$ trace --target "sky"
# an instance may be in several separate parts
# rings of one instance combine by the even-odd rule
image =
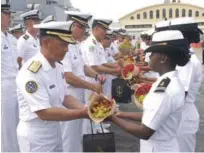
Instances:
[[[91,13],[93,15],[98,18],[104,18],[113,19],[114,21],[118,21],[119,18],[137,9],[142,8],[147,6],[156,4],[160,4],[164,2],[164,0],[71,0],[72,5],[76,8],[80,9],[81,12]],[[192,4],[204,7],[204,0],[181,0],[181,2],[186,3]]]

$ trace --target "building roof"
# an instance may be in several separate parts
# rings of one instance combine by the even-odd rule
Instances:
[[[150,9],[154,7],[164,6],[165,8],[165,6],[176,5],[177,7],[182,6],[190,6],[195,8],[202,9],[204,10],[204,7],[201,7],[196,5],[184,3],[161,3],[163,4],[158,4],[152,5],[138,9],[131,12],[125,15],[118,19],[121,20],[136,12],[138,12],[146,9]]]

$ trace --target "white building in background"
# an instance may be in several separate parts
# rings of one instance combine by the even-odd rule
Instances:
[[[149,30],[150,29],[154,28],[156,23],[163,20],[168,20],[181,17],[193,17],[197,23],[198,23],[200,28],[204,30],[204,6],[198,6],[190,4],[183,3],[179,0],[164,0],[164,4],[157,4],[150,6],[145,7],[134,11],[124,16],[119,19],[120,25],[121,27],[126,29],[128,33],[135,35],[139,35],[140,32]]]

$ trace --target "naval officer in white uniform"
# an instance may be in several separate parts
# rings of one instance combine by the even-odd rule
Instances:
[[[40,11],[36,9],[37,10],[32,10],[25,13],[21,15],[21,17],[24,21],[26,26],[26,33],[19,38],[17,43],[18,55],[19,53],[18,58],[17,60],[19,65],[19,69],[21,68],[22,64],[35,55],[39,50],[40,46],[38,38],[37,39],[38,29],[33,28],[33,25],[39,23],[40,21]]]
[[[187,44],[181,32],[179,31],[172,31],[164,31],[153,34],[152,42],[151,46],[144,52],[152,52],[150,59],[150,66],[152,69],[160,74],[160,76],[155,83],[152,84],[150,91],[145,98],[143,104],[143,112],[129,113],[122,113],[117,116],[116,115],[112,117],[113,122],[122,128],[129,133],[141,139],[140,142],[140,152],[179,152],[180,150],[179,145],[177,139],[177,131],[179,127],[182,113],[182,109],[184,105],[185,91],[183,86],[179,78],[178,73],[176,70],[176,65],[183,66],[187,63],[189,59],[186,55],[188,48]],[[141,123],[135,123],[124,120],[119,117],[128,118],[134,120],[141,121]]]
[[[19,151],[16,132],[16,128],[18,123],[18,105],[17,101],[16,88],[15,79],[18,71],[16,59],[17,59],[17,52],[16,47],[13,40],[15,39],[7,30],[10,25],[11,21],[11,13],[15,13],[11,10],[10,9],[10,5],[2,2],[1,3],[1,139],[1,151],[4,152],[17,152]]]
[[[80,41],[83,37],[84,33],[87,28],[89,28],[88,23],[92,16],[92,15],[74,11],[64,11],[67,15],[67,20],[71,20],[73,21],[72,34],[73,38],[77,41],[76,44],[69,45],[68,47],[68,51],[65,56],[65,57],[62,62],[64,67],[65,77],[65,79],[68,85],[68,90],[66,91],[77,99],[83,104],[85,104],[85,89],[100,93],[102,89],[101,85],[98,83],[93,83],[86,81],[86,76],[89,77],[93,78],[100,81],[101,76],[96,72],[89,66],[86,65],[83,59],[81,49],[81,45]],[[82,150],[82,140],[83,122],[82,118],[77,120],[64,122],[61,123],[62,128],[63,144],[64,153],[65,152],[81,152]]]
[[[79,101],[68,94],[67,89],[67,85],[65,81],[63,65],[58,61],[62,61],[68,49],[68,44],[76,44],[75,40],[72,38],[70,28],[73,23],[72,21],[66,22],[59,22],[54,21],[35,25],[34,28],[40,29],[40,36],[41,48],[37,54],[25,63],[19,72],[16,80],[17,84],[17,90],[19,106],[19,112],[20,122],[17,129],[18,139],[21,152],[62,152],[63,148],[60,121],[65,121],[88,117],[87,110]]]

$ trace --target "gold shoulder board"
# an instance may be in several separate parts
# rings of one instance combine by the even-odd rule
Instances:
[[[28,68],[28,70],[34,73],[37,73],[39,69],[40,69],[42,65],[40,61],[33,61]]]

